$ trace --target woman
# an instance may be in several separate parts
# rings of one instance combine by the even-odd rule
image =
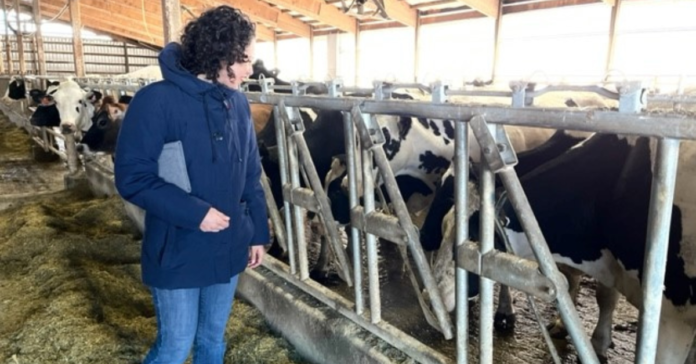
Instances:
[[[144,209],[146,213],[141,262],[143,282],[151,288],[157,319],[157,338],[146,357],[144,363],[184,363],[193,345],[193,363],[222,363],[225,350],[224,332],[231,309],[238,276],[246,267],[254,268],[261,264],[269,237],[264,197],[260,183],[261,167],[247,99],[238,89],[242,80],[251,74],[255,40],[255,25],[237,9],[222,5],[208,11],[186,25],[180,44],[170,42],[160,54],[159,61],[164,80],[142,88],[131,102],[121,129],[116,151],[115,176],[117,189],[123,198]],[[159,177],[158,160],[165,143],[181,141],[191,189],[189,193]]]

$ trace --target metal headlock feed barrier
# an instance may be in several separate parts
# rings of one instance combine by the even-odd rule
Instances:
[[[399,245],[409,278],[426,320],[448,339],[457,338],[457,363],[468,363],[468,328],[467,271],[480,274],[480,363],[493,363],[493,283],[498,282],[527,293],[532,310],[536,311],[534,298],[555,302],[582,362],[595,364],[599,362],[572,302],[565,279],[558,270],[513,168],[517,159],[503,128],[503,124],[658,137],[659,141],[651,194],[643,289],[643,306],[640,313],[636,363],[653,363],[655,359],[670,222],[680,139],[696,140],[696,120],[674,115],[640,113],[651,98],[638,83],[619,83],[616,92],[597,86],[553,86],[530,92],[523,83],[511,84],[511,92],[450,90],[439,82],[431,85],[375,83],[372,89],[346,88],[337,79],[323,84],[328,96],[307,96],[303,92],[314,83],[293,83],[288,94],[271,93],[273,79],[262,80],[260,93],[246,93],[251,103],[273,104],[284,210],[280,216],[264,173],[262,182],[275,234],[288,254],[289,265],[268,256],[263,265],[269,270],[421,363],[453,363],[452,359],[429,347],[382,319],[378,269],[377,237]],[[430,268],[382,145],[386,141],[374,114],[385,114],[455,120],[455,174],[456,254],[456,327],[445,309]],[[339,236],[337,223],[332,215],[328,197],[311,157],[299,111],[301,107],[341,111],[343,115],[351,227],[349,237],[353,255],[349,257]],[[317,213],[323,225],[341,277],[353,290],[353,299],[348,299],[310,279],[303,209]],[[499,175],[530,242],[536,258],[533,262],[493,249],[495,226],[494,173]],[[468,243],[467,192],[469,148],[467,144],[469,127],[481,147],[483,159],[481,178],[481,244]],[[579,110],[527,107],[533,98],[552,91],[574,91],[593,92],[619,101],[619,111]],[[0,107],[11,119],[29,130],[35,142],[65,159],[72,174],[78,172],[79,164],[73,136],[29,126],[26,114],[0,102]],[[149,81],[97,79],[75,79],[81,86],[116,95],[135,92]],[[446,102],[451,95],[511,97],[512,107],[476,106]],[[375,191],[375,176],[386,187],[395,215],[389,215],[376,209],[374,193],[364,193],[362,207],[358,191]],[[432,102],[389,100],[390,94],[400,88],[419,88],[431,92]],[[657,100],[682,104],[692,102],[688,97],[657,96]],[[341,96],[345,92],[373,93],[372,99]],[[53,147],[52,138],[65,138],[65,153]],[[429,304],[422,295],[422,288],[431,293]],[[553,359],[559,363],[558,355],[550,344]],[[363,288],[365,270],[367,274],[367,289]],[[548,335],[540,321],[543,334],[548,341]],[[370,305],[365,307],[365,291]],[[367,259],[363,267],[363,253]]]

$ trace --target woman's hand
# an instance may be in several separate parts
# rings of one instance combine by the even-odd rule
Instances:
[[[211,207],[204,218],[200,225],[200,229],[204,232],[218,232],[225,229],[229,227],[229,222],[230,218],[226,215],[215,209]]]
[[[254,246],[250,246],[249,259],[247,267],[253,269],[257,267],[262,263],[265,253],[265,247],[262,245],[258,245]]]

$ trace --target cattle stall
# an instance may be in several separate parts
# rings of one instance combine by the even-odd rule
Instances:
[[[351,90],[336,82],[326,83],[330,97],[302,96],[307,84],[293,83],[294,97],[270,93],[264,81],[265,93],[248,93],[250,101],[275,105],[276,114],[275,125],[278,138],[286,209],[283,223],[274,218],[274,227],[285,228],[286,243],[290,254],[288,264],[271,258],[265,265],[274,275],[292,284],[342,315],[356,322],[418,362],[433,363],[450,363],[454,359],[429,348],[381,318],[380,294],[375,237],[385,238],[396,243],[401,254],[406,246],[412,255],[404,260],[417,266],[415,271],[407,268],[423,313],[429,323],[447,339],[466,331],[466,279],[458,279],[457,322],[456,328],[435,295],[428,306],[419,295],[420,284],[435,292],[433,277],[417,238],[417,233],[405,208],[382,148],[384,137],[370,116],[374,114],[414,115],[419,117],[455,120],[457,161],[467,160],[466,132],[465,123],[470,123],[483,150],[503,150],[497,160],[485,153],[490,165],[502,174],[511,188],[511,200],[520,194],[513,175],[505,167],[516,159],[497,124],[512,124],[643,135],[654,135],[665,138],[694,139],[692,120],[669,115],[636,114],[645,104],[647,96],[639,84],[621,84],[617,92],[593,89],[620,100],[619,111],[590,110],[586,111],[552,110],[528,107],[533,97],[561,88],[532,91],[522,85],[514,85],[510,94],[498,95],[512,98],[513,108],[476,106],[446,103],[447,97],[476,92],[452,90],[440,84],[421,86],[432,91],[432,103],[386,100],[394,86],[377,82],[373,90]],[[321,182],[312,170],[313,164],[303,143],[301,124],[296,122],[299,114],[298,107],[343,111],[351,205],[352,235],[366,234],[368,267],[363,266],[359,248],[353,250],[353,267],[349,265],[347,255],[339,259],[339,271],[353,289],[346,290],[349,294],[337,294],[309,279],[308,253],[300,207],[319,214],[325,225],[337,256],[344,254]],[[557,300],[574,342],[584,362],[596,362],[594,354],[565,290],[556,288],[565,284],[558,274],[549,253],[543,245],[537,246],[542,275],[534,263],[525,263],[503,253],[483,251],[477,246],[459,246],[457,275],[464,275],[464,268],[546,300]],[[389,216],[375,210],[375,201],[366,194],[363,207],[357,204],[357,179],[362,178],[364,191],[373,189],[370,161],[374,158],[397,215]],[[116,84],[111,80],[100,81],[81,80],[83,86],[118,93],[137,90],[139,86]],[[492,321],[485,323],[481,319],[481,357],[492,361]],[[492,286],[482,290],[479,306],[483,317],[492,317]],[[467,334],[457,336],[457,362],[465,360],[468,351]],[[340,91],[370,91],[375,100],[340,97]],[[466,190],[457,179],[456,206],[466,206]],[[465,218],[459,218],[457,233],[461,243],[466,233]],[[641,322],[641,335],[657,335],[657,329]],[[482,214],[490,227],[495,226],[491,209]],[[466,176],[468,168],[456,162],[457,176]],[[668,158],[657,164],[658,168],[670,167],[676,158]],[[682,104],[693,100],[681,97],[669,97],[668,101]],[[674,153],[674,143],[666,142],[662,153]],[[301,174],[313,189],[309,190],[300,187]],[[362,272],[368,272],[368,289],[362,287]],[[362,154],[362,176],[355,161]],[[359,136],[360,149],[352,144],[355,135]],[[527,277],[530,281],[514,280],[515,275]],[[641,342],[655,342],[655,338],[645,337]],[[276,206],[275,201],[269,201],[270,208]],[[575,91],[589,89],[576,86]],[[363,304],[369,299],[369,309]]]

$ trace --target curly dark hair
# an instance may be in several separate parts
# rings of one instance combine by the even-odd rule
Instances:
[[[182,52],[181,65],[194,75],[204,74],[206,78],[215,82],[219,76],[219,70],[224,61],[228,64],[228,76],[233,77],[232,70],[229,66],[237,62],[243,62],[247,61],[245,50],[255,37],[255,25],[247,16],[237,9],[224,5],[203,12],[198,18],[191,21],[187,24],[181,37]]]

